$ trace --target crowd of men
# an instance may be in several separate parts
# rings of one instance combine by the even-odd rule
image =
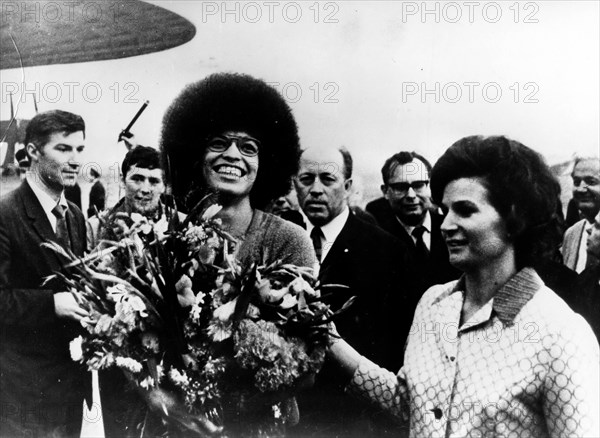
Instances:
[[[51,111],[39,114],[28,124],[25,142],[30,168],[21,186],[0,200],[0,397],[2,405],[0,436],[79,436],[82,400],[90,400],[90,376],[70,358],[68,345],[80,329],[78,322],[87,315],[70,293],[51,283],[43,283],[45,277],[60,269],[62,257],[41,245],[50,239],[81,256],[112,230],[103,229],[95,213],[104,207],[104,191],[100,189],[102,201],[89,210],[87,223],[80,209],[65,197],[66,188],[75,186],[85,145],[85,123],[79,116],[63,111]],[[354,295],[357,300],[336,324],[341,335],[364,355],[394,371],[401,366],[403,346],[418,299],[429,286],[458,278],[460,273],[450,265],[440,226],[444,218],[432,203],[429,185],[431,165],[426,158],[412,151],[401,151],[386,160],[382,168],[382,197],[367,204],[366,212],[348,205],[353,185],[353,160],[346,148],[320,147],[305,148],[294,183],[298,206],[284,199],[274,202],[272,211],[303,226],[313,242],[322,284],[346,284],[334,299],[341,304]],[[542,278],[550,285],[568,285],[556,292],[587,319],[598,337],[600,331],[600,163],[597,157],[577,159],[573,171],[573,202],[580,219],[565,231],[563,245],[540,269]],[[349,400],[332,370],[325,366],[314,386],[299,398],[302,421],[291,433],[300,436],[361,436],[395,430],[386,419],[362,405]],[[160,199],[167,189],[157,150],[139,145],[128,152],[122,165],[122,180],[125,196],[106,213],[137,212],[154,221],[164,220]],[[105,419],[106,436],[117,436],[108,422],[120,419]],[[118,417],[119,393],[110,401]]]

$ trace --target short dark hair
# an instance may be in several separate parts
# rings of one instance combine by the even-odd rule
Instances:
[[[445,188],[451,182],[460,178],[481,177],[489,194],[489,201],[505,222],[507,231],[513,240],[518,268],[535,265],[541,259],[553,255],[561,239],[560,222],[557,211],[560,193],[560,186],[541,155],[521,143],[502,136],[469,136],[455,142],[434,165],[431,176],[431,186],[434,202],[441,204]]]
[[[415,159],[417,159],[423,162],[428,172],[429,177],[431,174],[432,166],[429,161],[419,154],[415,152],[402,151],[395,154],[386,160],[381,170],[382,178],[384,184],[387,185],[389,181],[390,177],[396,168],[401,165],[407,164],[411,162]]]
[[[52,110],[39,113],[30,120],[26,128],[25,139],[25,145],[32,143],[39,147],[43,146],[48,142],[51,135],[58,133],[70,134],[75,132],[82,131],[85,138],[85,122],[81,116],[68,112],[60,110]]]
[[[344,177],[346,180],[351,178],[353,173],[353,160],[351,155],[347,148],[343,146],[342,146],[338,149],[341,154],[343,159],[344,169]]]
[[[125,179],[127,173],[132,166],[148,169],[152,169],[161,168],[160,152],[153,148],[145,146],[138,146],[128,151],[122,163],[122,178]]]
[[[259,169],[250,194],[250,202],[254,208],[263,208],[273,199],[286,194],[290,189],[292,176],[298,171],[300,150],[297,128],[291,109],[277,90],[263,81],[247,75],[231,73],[216,73],[186,87],[171,105],[164,116],[161,139],[161,149],[166,172],[176,199],[189,209],[193,207],[207,192],[199,167],[204,159],[208,137],[228,131],[245,132],[260,141],[259,160]]]

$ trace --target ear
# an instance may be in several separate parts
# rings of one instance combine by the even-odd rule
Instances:
[[[384,184],[383,183],[380,187],[381,191],[384,196],[384,198],[387,194],[387,186]]]
[[[31,162],[35,162],[39,161],[40,149],[35,144],[30,142],[31,143],[28,143],[26,147],[26,151],[31,161]]]
[[[353,182],[352,178],[348,178],[344,183],[344,185],[346,192],[350,192],[352,188]]]

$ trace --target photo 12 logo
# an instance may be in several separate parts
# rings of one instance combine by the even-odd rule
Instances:
[[[266,82],[281,93],[288,103],[294,104],[299,102],[303,97],[309,99],[315,103],[339,103],[338,95],[340,88],[336,82],[328,81],[330,82],[315,82],[309,85],[302,86],[299,82],[288,82],[284,83],[278,82]]]
[[[91,81],[87,82],[50,82],[44,83],[36,82],[32,83],[18,82],[2,82],[1,88],[2,98],[2,103],[7,103],[16,96],[20,96],[19,101],[25,103],[30,95],[34,96],[37,102],[42,102],[52,104],[61,103],[72,103],[81,101],[89,103],[96,103],[103,99],[111,101],[115,103],[139,103],[140,99],[138,98],[139,86],[136,82],[128,82],[124,83],[114,82],[104,86],[96,82]]]
[[[315,23],[323,23],[330,24],[339,22],[337,15],[340,9],[338,2],[278,2],[274,1],[262,2],[209,2],[203,1],[201,11],[201,17],[202,23],[214,22],[227,23],[274,23],[278,21],[288,23],[297,23],[303,20]]]
[[[23,1],[17,2],[1,1],[1,21],[3,25],[10,22],[33,23],[41,23],[45,22],[54,23],[61,23],[78,22],[93,23],[101,21],[118,21],[122,20],[133,21],[135,17],[132,7],[133,3],[128,2],[88,1],[84,2],[78,1]]]
[[[482,83],[474,81],[460,83],[456,82],[445,82],[447,83],[436,82],[432,83],[402,82],[402,103],[406,103],[410,100],[418,100],[422,103],[438,103],[442,102],[449,103],[473,103],[482,101],[488,103],[497,103],[504,99],[510,99],[515,103],[539,103],[539,99],[536,97],[540,87],[536,82],[515,82],[511,84],[503,85],[497,82],[490,82]]]
[[[515,23],[523,23],[530,24],[539,22],[537,15],[540,9],[538,2],[483,2],[473,1],[457,2],[451,1],[445,2],[433,1],[425,2],[402,2],[402,8],[401,17],[402,23],[414,22],[429,23],[454,23],[465,22],[472,23],[477,22],[494,23],[509,20]]]

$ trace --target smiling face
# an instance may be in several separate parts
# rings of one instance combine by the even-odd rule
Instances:
[[[250,156],[246,155],[253,150],[249,145],[244,145],[245,142],[252,142],[254,139],[244,132],[238,132],[228,131],[219,136],[219,141],[226,140],[226,146],[219,145],[216,149],[225,149],[221,151],[217,151],[207,148],[205,154],[202,167],[203,177],[207,186],[221,194],[236,197],[248,197],[258,174],[259,162],[259,155]],[[234,137],[238,139],[227,140]]]
[[[308,149],[302,155],[299,172],[294,182],[300,206],[313,225],[320,226],[325,225],[340,214],[346,206],[351,191],[352,183],[351,179],[345,179],[343,158],[339,150],[330,148],[325,150]]]
[[[489,201],[489,194],[481,178],[461,178],[450,182],[445,188],[442,203],[447,212],[441,227],[441,231],[448,247],[450,262],[453,266],[467,273],[486,267],[492,266],[510,259],[514,260],[514,245],[508,238],[505,222]]]
[[[165,188],[162,169],[158,168],[150,169],[132,165],[128,170],[124,179],[125,193],[125,201],[132,212],[135,212],[147,216],[153,215],[158,210],[160,197],[164,193]]]
[[[75,185],[81,164],[80,159],[81,154],[84,150],[84,135],[83,131],[77,131],[69,134],[57,132],[49,136],[48,140],[45,144],[40,146],[30,143],[26,147],[32,161],[32,170],[41,183],[53,191],[59,193],[66,187]]]
[[[592,223],[593,219],[600,210],[600,161],[597,159],[585,159],[578,162],[573,171],[572,176],[574,186],[573,193],[573,197],[576,202],[578,207],[588,220]]]

